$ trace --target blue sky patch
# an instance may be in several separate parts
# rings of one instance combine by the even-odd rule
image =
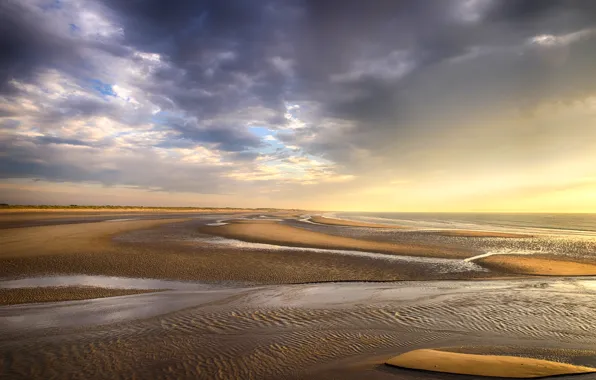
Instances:
[[[273,132],[272,131],[268,129],[263,127],[259,127],[251,126],[248,130],[257,136],[262,138],[263,137],[273,134]]]
[[[116,93],[115,93],[111,84],[105,83],[98,79],[92,79],[90,80],[91,86],[92,88],[101,94],[105,96],[116,96]]]

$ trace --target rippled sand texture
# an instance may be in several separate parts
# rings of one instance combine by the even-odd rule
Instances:
[[[52,329],[31,329],[26,320],[42,313],[45,318],[56,318],[60,315],[76,315],[83,320],[86,312],[95,315],[120,312],[113,299],[94,300],[93,307],[70,305],[74,312],[57,314],[49,307],[0,308],[0,351],[4,359],[0,377],[19,379],[67,378],[77,373],[82,378],[276,379],[297,378],[307,379],[350,378],[385,379],[456,379],[438,374],[430,376],[421,372],[385,368],[380,363],[398,354],[420,348],[487,345],[523,348],[524,352],[534,352],[533,357],[586,366],[596,365],[596,287],[594,281],[561,280],[542,282],[444,282],[376,285],[360,284],[299,285],[242,289],[203,300],[208,294],[204,292],[174,292],[166,298],[167,292],[143,295],[143,305],[150,303],[156,308],[160,307],[159,299],[183,298],[197,306],[180,303],[176,311],[165,304],[161,316],[134,321],[135,307],[129,307],[121,322],[102,326],[76,326],[76,319],[70,321],[70,328]]]
[[[560,260],[590,265],[595,245],[591,238],[543,235],[523,238],[466,236],[424,231],[313,224],[294,219],[279,221],[260,217],[258,223],[246,219],[218,226],[207,226],[225,218],[220,215],[189,220],[117,221],[1,230],[0,278],[59,273],[197,280],[204,284],[173,283],[170,291],[66,302],[0,306],[0,378],[17,379],[75,378],[302,379],[417,379],[456,380],[458,376],[393,368],[382,364],[391,357],[416,349],[440,348],[444,351],[530,357],[590,367],[596,366],[596,280],[566,278],[495,281],[306,284],[300,285],[265,285],[315,281],[467,279],[522,272],[513,266],[523,261],[532,270],[539,264],[569,270]],[[104,277],[72,276],[31,281],[56,286],[56,281],[70,281],[67,286],[78,287],[89,281],[111,281]],[[142,291],[150,280],[118,279],[119,283],[137,284]],[[473,271],[476,261],[491,268],[492,272]],[[16,288],[24,286],[22,278],[3,285]],[[463,258],[493,253],[466,263]],[[497,268],[494,263],[500,259],[513,260]],[[337,250],[352,250],[361,255],[343,253]],[[573,379],[590,379],[589,375],[579,375]],[[154,285],[145,289],[165,287]]]

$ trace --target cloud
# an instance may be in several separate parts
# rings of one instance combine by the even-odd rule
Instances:
[[[513,161],[524,162],[516,171],[574,151],[589,156],[584,141],[596,135],[573,115],[561,110],[555,119],[568,126],[566,131],[553,123],[543,108],[572,107],[596,94],[596,76],[592,75],[596,55],[596,7],[592,1],[518,0],[343,1],[265,0],[256,2],[195,0],[163,1],[6,0],[0,3],[0,175],[5,181],[17,178],[41,178],[48,181],[85,182],[204,193],[265,191],[274,188],[280,197],[295,195],[291,187],[298,185],[337,191],[375,185],[384,189],[387,177],[408,183],[424,183],[438,171],[453,172],[461,169],[473,175],[484,166],[506,171]],[[565,140],[567,147],[555,144]]]

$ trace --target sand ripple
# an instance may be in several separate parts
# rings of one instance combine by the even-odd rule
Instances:
[[[0,333],[0,351],[5,359],[0,373],[13,378],[48,378],[76,371],[86,378],[106,376],[113,378],[151,378],[249,379],[312,378],[319,371],[349,358],[359,360],[385,353],[389,356],[417,348],[487,344],[516,345],[538,349],[542,347],[592,349],[596,342],[596,294],[590,281],[579,280],[572,282],[559,280],[545,282],[531,281],[479,283],[385,284],[337,284],[266,287],[244,290],[159,316],[107,325],[55,330],[48,329],[35,333],[14,329]],[[191,300],[201,293],[186,291],[180,294]],[[97,302],[93,311],[101,314],[101,302]],[[52,310],[44,309],[48,318],[52,317]],[[158,297],[145,295],[146,302]]]

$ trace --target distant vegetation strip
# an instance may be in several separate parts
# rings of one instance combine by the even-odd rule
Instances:
[[[206,210],[243,210],[266,211],[276,211],[280,210],[289,211],[304,211],[299,209],[286,209],[264,208],[248,208],[226,207],[193,207],[189,206],[171,207],[136,206],[97,205],[20,205],[0,204],[0,209],[30,209],[34,210],[37,209],[41,210],[50,209],[69,209],[94,210],[98,209],[105,210],[103,209],[114,210],[126,210],[130,209],[141,210]]]

